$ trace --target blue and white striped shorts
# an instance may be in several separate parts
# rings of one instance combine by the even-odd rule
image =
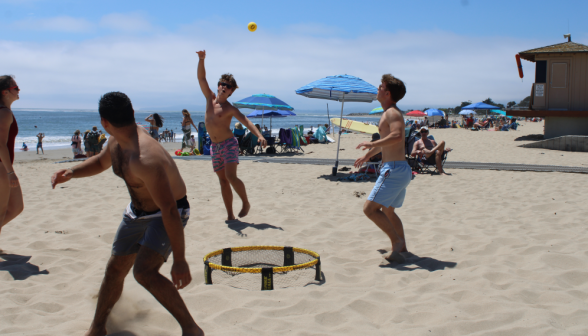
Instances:
[[[405,159],[401,161],[392,161],[383,163],[380,171],[380,175],[373,189],[368,198],[368,200],[375,202],[385,207],[401,208],[406,194],[406,189],[412,178],[412,171]]]

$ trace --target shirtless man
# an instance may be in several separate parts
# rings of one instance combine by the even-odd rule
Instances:
[[[234,220],[235,218],[232,207],[233,197],[231,185],[242,201],[242,209],[237,216],[244,217],[248,214],[250,207],[244,183],[237,176],[237,172],[239,148],[238,142],[231,131],[230,127],[232,118],[234,117],[258,137],[258,141],[262,147],[266,148],[267,142],[257,127],[236,108],[230,104],[227,100],[238,87],[236,82],[231,74],[223,74],[218,82],[217,95],[211,90],[207,81],[204,62],[207,53],[203,50],[196,52],[199,56],[198,71],[198,80],[202,91],[207,100],[205,118],[206,127],[212,142],[211,149],[213,168],[219,179],[223,199],[228,215],[227,220]]]
[[[41,149],[43,155],[44,153],[44,151],[42,145],[42,141],[45,136],[44,133],[38,133],[36,137],[38,138],[37,149],[37,154],[39,154],[39,149]]]
[[[183,227],[187,224],[190,210],[186,195],[186,186],[173,160],[163,147],[142,128],[135,124],[134,111],[130,100],[125,94],[118,92],[111,92],[104,95],[99,102],[99,110],[102,126],[111,136],[107,145],[107,149],[72,168],[59,170],[52,177],[51,181],[53,189],[57,184],[66,182],[73,178],[79,178],[97,175],[112,166],[113,172],[125,181],[132,201],[126,209],[114,240],[112,254],[107,264],[104,278],[99,293],[96,311],[91,325],[85,336],[107,335],[105,324],[110,312],[122,294],[124,279],[132,267],[135,279],[153,295],[178,321],[182,329],[182,335],[205,335],[191,316],[178,291],[188,285],[191,281],[190,270],[185,258],[185,247]],[[158,272],[160,268],[173,250],[173,261],[171,272],[172,282]]]
[[[413,150],[411,156],[419,157],[423,157],[429,165],[435,164],[438,171],[440,175],[446,176],[450,174],[444,173],[442,161],[444,153],[452,150],[449,148],[445,149],[445,141],[441,141],[437,144],[435,141],[428,138],[429,130],[428,132],[428,127],[424,126],[419,130],[422,139],[420,139],[414,143]]]
[[[378,153],[382,153],[382,164],[379,177],[363,208],[365,215],[387,234],[392,244],[392,251],[384,257],[391,262],[403,263],[406,259],[399,253],[407,251],[402,222],[395,212],[395,208],[401,207],[405,198],[406,188],[412,179],[412,171],[405,159],[405,125],[403,115],[395,104],[404,97],[406,90],[403,82],[389,74],[385,74],[378,89],[377,98],[384,111],[380,120],[379,127],[380,139],[372,142],[366,141],[358,145],[357,149],[370,149],[367,153],[355,161],[355,167],[359,168],[372,157]]]

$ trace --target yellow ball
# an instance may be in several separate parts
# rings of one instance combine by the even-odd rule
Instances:
[[[256,31],[257,27],[257,24],[254,22],[250,22],[248,25],[248,30],[252,32]]]

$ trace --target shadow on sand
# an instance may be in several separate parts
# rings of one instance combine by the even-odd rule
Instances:
[[[45,274],[50,274],[47,270],[40,271],[39,267],[28,262],[31,258],[31,256],[24,256],[12,254],[0,254],[0,263],[0,271],[6,271],[10,273],[14,280],[25,280],[31,276]]]
[[[229,229],[235,231],[239,236],[243,237],[247,237],[247,234],[243,233],[242,231],[247,228],[253,228],[257,230],[275,229],[284,231],[281,227],[280,227],[265,223],[255,224],[241,221],[241,220],[236,219],[232,220],[225,221]]]
[[[357,171],[357,169],[353,169],[349,171],[338,171],[337,176],[333,176],[330,174],[321,175],[316,178],[318,179],[322,179],[334,182],[353,183],[366,183],[372,181],[372,182],[378,178],[374,174],[352,173],[352,171]],[[357,181],[349,180],[348,177],[352,175],[363,175],[368,177],[368,179],[358,179]],[[331,167],[327,168],[328,169]]]
[[[113,333],[106,335],[109,336],[136,336],[138,335],[134,333],[129,331],[121,331]]]
[[[531,134],[527,135],[521,136],[515,139],[515,141],[535,141],[544,140],[544,135],[542,134]]]
[[[420,257],[410,252],[402,253],[406,260],[406,262],[402,264],[394,263],[390,263],[379,266],[385,268],[392,268],[396,269],[400,271],[412,271],[420,269],[426,270],[430,272],[441,270],[443,270],[446,268],[453,268],[458,264],[454,262],[450,262],[442,261],[429,257]],[[381,249],[377,251],[383,254],[390,252],[385,250]]]

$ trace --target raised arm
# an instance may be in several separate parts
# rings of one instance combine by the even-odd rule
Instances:
[[[150,122],[150,123],[154,121],[153,116],[152,114],[150,115],[144,119],[146,120],[144,121]]]
[[[175,286],[180,289],[188,285],[191,281],[191,277],[188,265],[185,258],[185,244],[183,227],[180,216],[169,181],[165,167],[160,161],[148,159],[134,167],[134,171],[137,177],[141,179],[152,196],[154,203],[161,209],[163,223],[171,245],[174,260],[171,271],[172,281]]]
[[[72,178],[80,178],[87,177],[99,174],[112,166],[110,149],[106,147],[106,150],[102,150],[98,155],[93,156],[80,164],[68,169],[62,169],[53,174],[51,181],[52,188],[54,189],[57,184],[68,182]],[[113,145],[113,141],[109,141],[108,145],[109,147]]]
[[[205,50],[197,51],[199,59],[197,74],[198,79],[202,92],[208,101],[212,101],[214,99],[214,95],[207,82],[206,77],[206,73],[204,64],[204,60],[206,56]]]

